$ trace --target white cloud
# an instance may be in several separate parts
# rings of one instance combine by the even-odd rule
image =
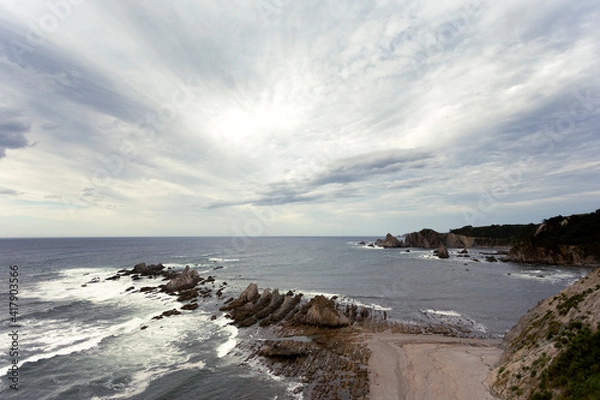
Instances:
[[[275,218],[262,226],[260,234],[374,234],[410,231],[426,225],[442,230],[466,224],[469,215],[477,215],[475,223],[535,221],[552,214],[588,211],[597,190],[600,102],[598,4],[592,1],[574,4],[557,0],[540,7],[520,2],[453,1],[438,5],[414,1],[348,2],[294,2],[286,0],[219,2],[105,1],[63,2],[0,1],[0,168],[3,235],[228,235],[244,231],[245,224],[261,212],[274,211]]]

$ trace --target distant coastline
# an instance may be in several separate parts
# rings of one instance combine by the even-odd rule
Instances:
[[[407,248],[411,247],[436,249],[441,255],[448,248],[456,248],[487,247],[508,250],[499,261],[523,263],[558,265],[596,266],[600,264],[600,209],[592,213],[584,214],[577,214],[565,217],[559,215],[545,220],[541,224],[495,225],[477,227],[467,226],[442,233],[426,228],[419,231],[396,236],[389,233],[383,238],[364,245],[386,248]]]

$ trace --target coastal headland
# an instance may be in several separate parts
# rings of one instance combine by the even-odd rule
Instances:
[[[161,319],[181,314],[181,310],[194,310],[202,300],[209,298],[217,301],[220,315],[214,314],[211,319],[225,316],[237,328],[252,331],[237,346],[244,355],[244,363],[260,363],[274,375],[288,377],[300,383],[295,392],[309,399],[442,399],[554,399],[578,399],[599,391],[600,366],[598,362],[600,338],[598,311],[600,307],[600,267],[551,298],[542,301],[525,315],[503,339],[485,338],[456,323],[405,323],[389,320],[385,311],[343,302],[335,296],[308,296],[292,291],[284,293],[277,289],[261,288],[254,281],[236,296],[227,289],[227,284],[212,276],[201,278],[198,272],[188,267],[179,272],[162,266],[140,263],[131,270],[121,270],[107,279],[116,280],[126,276],[134,280],[161,277],[167,282],[158,286],[130,287],[126,292],[154,293],[159,291],[176,297],[182,304],[180,309],[168,310],[152,319]],[[528,231],[509,248],[488,256],[485,261],[496,262],[494,255],[507,255],[503,262],[525,254],[530,262],[569,265],[592,265],[598,261],[598,233],[582,237],[596,224],[600,211],[590,215],[552,218],[535,227],[492,227],[491,231],[501,232]],[[406,238],[428,248],[435,248],[439,258],[451,257],[445,245],[460,242],[461,246],[451,251],[452,257],[468,257],[469,240],[457,233],[441,234],[426,230],[399,239],[389,234],[372,245],[389,248],[406,247]],[[463,231],[480,232],[491,229],[464,227]]]

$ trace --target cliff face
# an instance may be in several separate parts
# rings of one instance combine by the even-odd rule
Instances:
[[[600,264],[600,209],[595,212],[588,214],[573,215],[568,217],[557,216],[545,221],[539,226],[534,234],[523,239],[512,248],[506,261],[533,263],[558,264],[564,265],[579,264]]]
[[[471,247],[474,240],[463,235],[459,235],[452,233],[440,233],[430,229],[423,229],[420,231],[407,234],[405,237],[404,245],[407,247],[436,248],[443,246],[452,248],[463,247]]]
[[[597,268],[586,277],[552,297],[542,301],[525,315],[520,320],[506,335],[504,339],[505,352],[499,366],[492,373],[493,389],[501,399],[591,399],[600,392],[600,332],[598,331],[600,319],[600,268]]]

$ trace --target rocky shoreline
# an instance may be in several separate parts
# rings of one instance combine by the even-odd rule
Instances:
[[[152,321],[179,316],[184,310],[192,311],[199,307],[201,301],[216,301],[220,311],[210,316],[213,320],[223,316],[229,319],[231,324],[252,333],[250,339],[240,341],[236,346],[243,356],[243,363],[264,365],[273,375],[286,377],[297,381],[299,385],[296,390],[311,399],[365,399],[370,397],[369,362],[371,355],[364,336],[385,331],[394,334],[422,334],[461,337],[475,337],[468,328],[448,322],[441,324],[425,324],[403,323],[391,320],[385,311],[340,302],[336,297],[328,298],[322,295],[306,298],[303,294],[290,291],[284,293],[276,289],[265,288],[260,291],[257,283],[251,283],[235,297],[225,298],[224,294],[231,290],[226,282],[218,280],[216,276],[201,277],[197,271],[187,266],[182,270],[167,269],[161,264],[148,265],[140,263],[130,270],[124,268],[106,280],[115,280],[128,278],[134,281],[155,281],[162,278],[160,285],[127,288],[126,293],[143,293],[149,296],[161,293],[176,297],[182,305],[179,309],[173,307],[152,318],[139,329],[152,329]]]

